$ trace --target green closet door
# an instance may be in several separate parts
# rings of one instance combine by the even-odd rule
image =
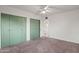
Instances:
[[[30,22],[30,37],[31,39],[35,39],[40,38],[40,20],[31,19]]]
[[[9,38],[9,33],[10,29],[9,28],[9,15],[5,14],[1,14],[1,47],[6,47],[10,45]]]
[[[26,35],[25,34],[26,32],[25,29],[26,31],[25,27],[26,29],[25,24],[26,26],[25,22],[25,18],[20,17],[16,16],[10,16],[10,45],[13,45],[24,42],[26,39]]]
[[[20,34],[20,40],[21,38],[20,42],[25,42],[26,40],[26,18],[22,17],[18,17],[19,21],[18,19],[19,25],[18,23],[19,27],[18,25],[19,28]]]

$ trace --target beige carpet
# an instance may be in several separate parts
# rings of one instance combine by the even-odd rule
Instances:
[[[42,38],[32,41],[27,42],[13,46],[0,49],[0,52],[3,53],[78,53],[79,51],[79,44],[71,43],[73,42],[68,42],[56,39],[50,38]]]

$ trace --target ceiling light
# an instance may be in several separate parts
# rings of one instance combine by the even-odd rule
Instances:
[[[48,10],[46,10],[46,12],[51,12]]]
[[[45,11],[40,12],[43,14],[44,14],[47,12]]]

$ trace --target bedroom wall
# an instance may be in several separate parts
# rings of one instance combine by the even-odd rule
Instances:
[[[41,32],[41,37],[47,37],[48,35],[48,23],[47,25],[48,21],[48,20],[45,19],[45,16],[42,16],[41,25],[41,30],[40,34]]]
[[[39,20],[41,19],[41,17],[35,14],[31,13],[27,11],[23,11],[18,9],[6,6],[0,6],[0,14],[3,13],[14,15],[19,16],[27,17],[27,25],[26,23],[27,27],[27,34],[26,32],[27,36],[27,39],[25,40],[29,41],[30,39],[30,18],[33,18]],[[0,35],[0,42],[1,40],[1,33]],[[1,31],[0,30],[0,32],[1,32]],[[0,44],[0,46],[1,46],[1,45]]]
[[[79,43],[79,10],[75,10],[73,11],[65,12],[63,13],[55,14],[51,16],[50,15],[48,21],[49,19],[49,22],[48,33],[49,37],[53,38],[57,38],[58,39],[72,42]]]
[[[1,11],[0,13],[0,49],[1,47]]]
[[[44,35],[45,29],[44,24],[45,18],[42,16],[41,15],[42,19],[40,22],[41,23],[40,26],[41,26],[40,31],[41,29],[40,33],[41,35],[39,36],[43,37]],[[47,28],[46,27],[46,29],[47,29]]]

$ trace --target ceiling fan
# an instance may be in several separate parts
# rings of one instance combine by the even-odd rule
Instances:
[[[49,7],[48,5],[44,5],[46,6],[42,6],[40,9],[40,14],[45,14],[50,12]]]

